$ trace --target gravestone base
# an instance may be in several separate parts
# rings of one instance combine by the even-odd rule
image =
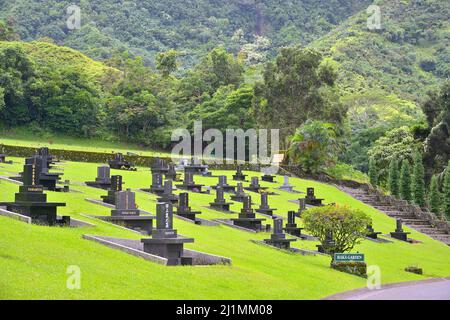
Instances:
[[[256,231],[262,231],[263,229],[262,222],[266,220],[264,219],[250,218],[239,218],[235,219],[230,219],[233,223],[235,225],[239,227]]]
[[[158,195],[162,195],[164,193],[164,189],[161,185],[161,187],[154,187],[156,188],[151,187],[150,189],[140,189],[140,190],[145,192],[154,194]]]
[[[179,184],[180,185],[176,185],[177,189],[184,190],[197,193],[202,193],[202,187],[205,185],[197,184],[193,184],[189,185]]]
[[[210,207],[215,210],[226,212],[230,212],[230,205],[233,203],[224,202],[226,203],[218,203],[212,202],[214,203],[210,203]]]
[[[280,186],[278,189],[282,191],[293,193],[294,191],[293,186]]]
[[[230,198],[232,201],[240,202],[244,202],[244,200],[249,196],[245,194],[246,195],[231,195]]]
[[[293,242],[297,240],[295,239],[277,238],[276,238],[272,236],[271,239],[264,239],[264,243],[280,249],[289,250],[291,242]]]
[[[243,181],[243,182],[247,181],[246,178],[249,175],[245,175],[241,174],[242,175],[233,175],[233,180],[236,181]]]
[[[261,177],[262,181],[273,183],[274,183],[274,180],[275,176],[271,175],[265,175]]]
[[[365,236],[371,239],[377,240],[378,239],[378,235],[380,235],[383,233],[381,232],[373,232],[368,234]]]
[[[322,202],[323,202],[324,199],[312,198],[305,198],[305,202],[307,205],[316,206],[323,206]]]
[[[275,210],[278,210],[276,209],[267,208],[269,209],[264,209],[258,208],[260,209],[256,209],[255,211],[261,214],[267,215],[269,216],[273,216]]]
[[[115,205],[116,203],[116,191],[113,191],[109,190],[108,193],[108,195],[101,196],[103,202],[108,204]]]
[[[227,185],[223,185],[221,186],[214,186],[211,188],[215,190],[219,187],[223,189],[225,193],[226,192],[232,192],[234,193],[236,188],[235,186]]]
[[[5,206],[7,211],[13,212],[22,215],[30,217],[33,224],[45,225],[52,226],[70,226],[70,216],[57,217],[57,207],[67,205],[64,203],[32,202],[17,202],[15,203],[0,203],[0,206]]]
[[[409,232],[391,232],[390,234],[392,238],[403,241],[408,242],[409,242],[408,238]]]
[[[158,198],[158,202],[173,203],[171,204],[177,205],[179,199],[177,195],[173,194],[169,195],[162,195],[162,196]]]
[[[298,228],[296,224],[292,226],[292,225],[287,224],[285,228],[283,230],[288,234],[296,237],[303,238],[307,238],[301,234],[301,230],[302,232],[303,228]]]
[[[91,181],[87,181],[89,182],[85,182],[87,186],[88,186],[105,190],[107,190],[111,188],[111,184],[110,180],[108,183],[107,181],[103,182]]]
[[[193,239],[185,238],[153,238],[151,239],[142,239],[141,241],[143,244],[143,251],[157,256],[164,257],[167,261],[167,266],[192,265],[192,258],[182,256],[184,251],[183,247],[185,243],[191,243],[195,241]]]
[[[254,187],[251,186],[243,188],[248,191],[256,193],[260,193],[265,191],[269,188],[265,187]]]
[[[197,224],[201,224],[200,221],[197,221],[196,216],[197,215],[202,213],[199,211],[181,210],[182,211],[178,210],[174,213],[178,216],[180,216],[195,222]]]
[[[113,216],[97,217],[102,220],[110,222],[117,225],[123,226],[123,227],[137,231],[147,235],[152,235],[154,217],[146,216],[134,216],[132,215],[128,216],[124,215],[120,216],[121,215],[115,215],[117,216],[111,215]]]
[[[363,278],[367,278],[367,264],[364,262],[359,261],[345,262],[338,262],[332,261],[331,264],[331,268],[343,272],[355,275]]]

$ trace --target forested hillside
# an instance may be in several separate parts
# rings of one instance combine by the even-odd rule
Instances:
[[[249,50],[264,51],[269,50],[273,57],[280,46],[296,44],[305,44],[327,33],[335,26],[353,14],[366,8],[371,1],[365,0],[292,0],[286,1],[264,0],[233,0],[229,1],[211,0],[165,0],[155,1],[91,0],[60,1],[18,0],[14,1],[0,0],[0,19],[13,18],[20,37],[27,41],[50,37],[60,44],[75,48],[93,58],[100,59],[109,58],[114,51],[129,50],[135,54],[143,56],[147,62],[152,62],[156,53],[170,49],[176,49],[183,52],[185,65],[192,65],[193,61],[218,45],[224,45],[229,49],[236,53],[244,46]],[[66,8],[74,3],[81,8],[81,30],[68,30]],[[258,37],[268,38],[269,42]]]

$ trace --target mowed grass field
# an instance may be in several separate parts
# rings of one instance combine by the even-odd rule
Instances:
[[[143,156],[155,156],[170,157],[170,153],[163,151],[158,151],[143,147],[134,144],[111,141],[107,141],[95,139],[76,138],[62,135],[46,134],[40,134],[32,133],[18,129],[20,131],[8,132],[3,132],[0,137],[0,144],[15,146],[20,146],[37,148],[42,147],[49,147],[54,149],[93,152],[101,152],[105,153],[120,152],[124,153],[131,152]]]
[[[63,178],[72,181],[71,189],[80,192],[62,193],[47,192],[49,201],[63,201],[68,205],[60,209],[59,213],[95,224],[95,227],[72,228],[48,227],[30,225],[0,216],[0,299],[319,299],[332,294],[365,286],[367,280],[330,269],[330,257],[320,255],[308,256],[288,253],[250,242],[270,237],[268,233],[254,234],[223,226],[212,227],[198,226],[174,217],[174,226],[181,235],[195,238],[195,242],[185,247],[213,254],[229,257],[233,260],[232,266],[211,266],[165,267],[81,238],[83,234],[103,235],[140,240],[141,235],[101,221],[84,217],[79,214],[109,215],[109,208],[86,202],[86,198],[98,199],[107,192],[77,184],[95,179],[98,164],[65,162],[58,165],[56,172],[63,170]],[[364,253],[368,264],[380,266],[382,284],[450,276],[450,247],[406,227],[412,238],[423,242],[419,244],[410,244],[397,241],[382,244],[364,240],[354,251]],[[373,219],[375,230],[387,234],[395,229],[395,220],[347,195],[333,186],[311,181],[291,178],[291,182],[297,190],[305,192],[307,187],[315,187],[317,196],[325,199],[329,203],[336,202],[365,210]],[[138,168],[137,172],[111,170],[113,174],[123,174],[125,188],[137,189],[150,187],[151,182],[150,168]],[[210,195],[190,193],[190,204],[193,209],[202,211],[201,218],[208,219],[234,217],[204,208],[216,197],[214,192]],[[280,195],[269,196],[269,203],[276,208],[278,215],[286,216],[288,210],[297,210],[297,205],[288,201],[304,196],[271,189]],[[81,271],[81,290],[71,290],[67,288],[67,268],[72,265],[79,266]],[[137,191],[137,203],[141,209],[155,213],[156,197]],[[18,185],[0,181],[0,201],[11,201],[18,190]],[[8,158],[14,161],[14,165],[0,164],[0,176],[12,176],[22,170],[23,159]],[[425,273],[421,276],[405,272],[404,268],[412,265],[422,267]],[[195,176],[195,181],[210,186],[215,185],[219,179]],[[318,242],[298,241],[292,245],[299,248],[314,249]],[[276,184],[261,182],[265,186],[273,188],[280,186],[283,179],[280,175]],[[231,185],[236,183],[230,179],[233,172],[212,172],[216,175],[223,174],[228,175]],[[253,202],[260,203],[259,195],[251,193]],[[232,209],[237,212],[242,206],[237,203]],[[251,176],[260,176],[260,173],[246,172]]]

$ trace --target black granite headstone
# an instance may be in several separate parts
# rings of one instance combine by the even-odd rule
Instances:
[[[324,199],[320,199],[315,197],[315,192],[314,188],[307,188],[307,195],[305,199],[306,204],[314,206],[321,206],[323,205],[322,202]]]
[[[256,210],[256,212],[263,214],[272,216],[274,211],[278,209],[270,208],[270,207],[268,203],[268,194],[264,192],[262,193],[261,194],[261,203],[259,209]]]
[[[179,199],[177,195],[173,194],[173,184],[172,180],[166,180],[164,183],[164,190],[163,192],[158,199],[159,202],[169,202],[173,204],[174,204],[178,203],[178,199]]]
[[[39,183],[39,173],[35,164],[25,164],[23,172],[23,185],[19,187],[19,192],[15,194],[15,202],[6,202],[0,203],[0,206],[6,206],[7,210],[30,217],[31,217],[33,223],[50,225],[51,226],[59,224],[60,225],[70,225],[70,217],[66,216],[59,218],[57,215],[57,207],[67,205],[64,203],[53,203],[47,202],[47,196],[43,192],[43,187]]]
[[[395,232],[391,232],[391,237],[402,241],[408,241],[408,234],[411,234],[408,232],[404,232],[401,219],[397,219],[396,222],[396,228]]]
[[[177,265],[192,265],[192,258],[186,257],[184,255],[184,243],[190,243],[194,242],[194,239],[188,238],[180,238],[177,234],[177,230],[173,229],[173,205],[170,203],[157,203],[157,219],[156,228],[153,232],[151,239],[142,239],[141,241],[144,246],[144,251],[148,253],[166,258],[168,260],[167,264],[172,266]]]
[[[248,229],[254,230],[257,231],[261,231],[262,229],[262,221],[264,221],[267,219],[260,219],[256,218],[255,214],[252,208],[252,204],[250,195],[243,199],[245,200],[243,202],[243,207],[237,219],[231,219],[234,225]]]
[[[285,232],[293,236],[300,237],[302,237],[301,231],[304,229],[297,227],[297,224],[295,223],[296,213],[295,211],[289,211],[288,214],[288,220],[284,230],[285,230]]]
[[[246,181],[246,179],[247,175],[243,174],[243,173],[241,165],[238,165],[236,169],[236,173],[237,174],[233,175],[233,180],[236,181]]]
[[[199,211],[192,211],[191,207],[189,205],[189,194],[187,193],[180,193],[179,198],[179,202],[178,207],[176,213],[178,215],[186,218],[195,222],[197,222],[196,217],[197,214],[201,214],[201,212]]]
[[[116,196],[117,192],[122,191],[122,184],[123,186],[122,176],[118,175],[114,175],[112,176],[111,177],[111,185],[106,196],[101,196],[101,199],[102,197],[104,203],[115,205],[116,201]]]
[[[227,202],[225,198],[224,197],[224,191],[221,187],[217,187],[216,190],[216,197],[214,201],[215,202],[210,203],[211,208],[221,211],[230,212],[230,205],[232,204],[231,202]]]
[[[296,239],[286,239],[286,235],[283,232],[283,220],[281,219],[273,219],[273,232],[270,239],[265,239],[264,242],[268,244],[276,247],[282,249],[290,249],[290,243],[294,241],[296,241]]]

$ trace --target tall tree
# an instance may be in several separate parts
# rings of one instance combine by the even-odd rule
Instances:
[[[286,137],[293,134],[298,127],[308,119],[320,120],[339,124],[345,116],[345,110],[339,102],[334,82],[338,76],[332,67],[327,64],[321,64],[322,60],[321,54],[313,50],[297,47],[281,48],[281,50],[275,61],[266,64],[264,72],[264,81],[255,85],[255,115],[260,125],[266,128],[276,128],[281,130],[281,136]]]
[[[449,161],[445,171],[443,186],[443,190],[444,208],[444,212],[448,220],[450,220],[450,159]]]
[[[393,158],[390,163],[389,168],[389,174],[388,185],[391,195],[398,197],[399,195],[399,171],[398,160],[394,158]]]
[[[441,212],[441,208],[442,204],[441,199],[442,195],[439,191],[438,176],[434,175],[431,180],[429,196],[429,203],[430,211],[434,213],[439,216]]]
[[[424,207],[426,203],[425,198],[425,176],[422,156],[419,152],[415,152],[413,159],[414,163],[413,172],[413,183],[412,181],[413,188],[412,192],[413,198],[414,203],[422,207]]]
[[[404,159],[402,162],[401,168],[400,179],[400,187],[399,185],[400,191],[400,195],[403,200],[411,201],[412,199],[411,186],[411,175],[410,164],[408,160]]]
[[[178,66],[177,62],[178,52],[174,50],[170,50],[165,52],[159,53],[156,57],[156,62],[157,70],[161,73],[163,77],[167,77],[171,74],[177,70]]]
[[[371,158],[369,161],[369,176],[370,182],[374,187],[378,185],[378,173],[377,164],[375,160],[376,159]]]

